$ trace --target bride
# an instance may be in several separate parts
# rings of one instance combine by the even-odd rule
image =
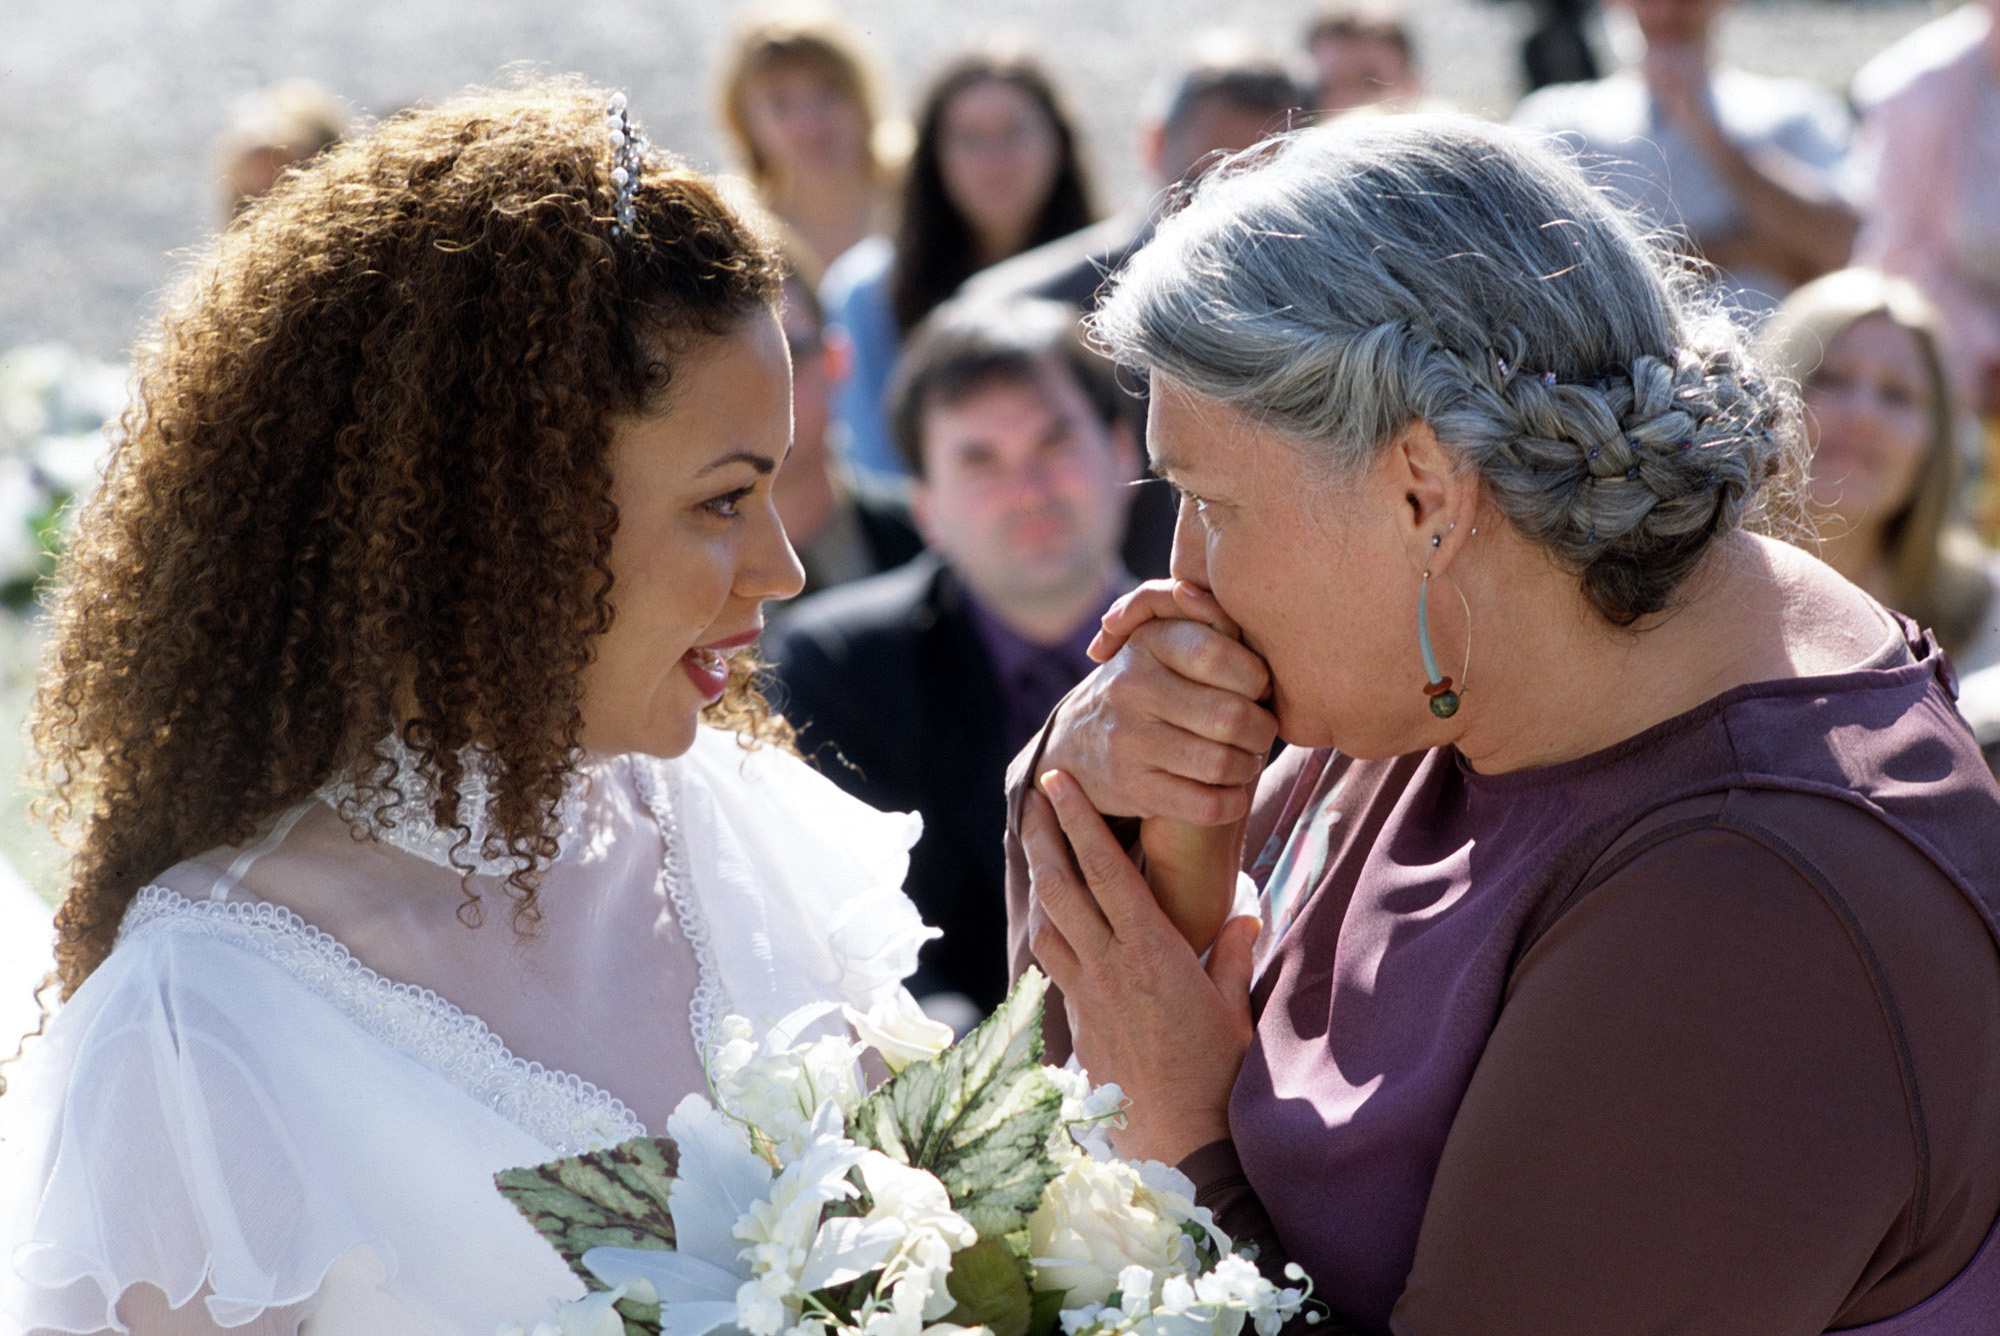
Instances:
[[[56,812],[78,847],[57,927],[62,1009],[11,1070],[0,1106],[0,1332],[476,1333],[540,1314],[581,1287],[490,1183],[493,1172],[642,1135],[704,1081],[710,1026],[729,1011],[767,1022],[821,1000],[915,1022],[900,984],[929,933],[899,890],[916,820],[862,808],[798,762],[749,674],[763,600],[795,594],[803,577],[772,508],[771,483],[789,444],[789,375],[775,254],[699,175],[644,146],[615,99],[561,81],[404,114],[293,177],[230,228],[168,314],[102,487],[71,549],[33,727]]]

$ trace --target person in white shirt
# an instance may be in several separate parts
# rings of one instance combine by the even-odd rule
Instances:
[[[1597,81],[1550,86],[1523,99],[1512,120],[1520,127],[1560,135],[1580,152],[1583,166],[1598,181],[1612,185],[1657,226],[1683,230],[1690,250],[1720,270],[1720,280],[1749,310],[1768,310],[1794,286],[1845,264],[1855,236],[1858,215],[1841,190],[1841,170],[1851,129],[1848,112],[1834,93],[1806,81],[1765,77],[1718,64],[1715,34],[1733,0],[1615,0],[1629,12],[1645,42],[1639,64]]]

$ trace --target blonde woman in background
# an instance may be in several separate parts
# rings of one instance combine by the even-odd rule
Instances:
[[[269,191],[284,171],[299,165],[338,143],[348,133],[349,112],[332,93],[309,79],[289,79],[239,98],[217,152],[225,224],[251,202]]]
[[[827,265],[866,236],[887,231],[892,209],[898,127],[879,122],[878,94],[867,61],[855,39],[833,15],[815,10],[798,10],[755,20],[741,30],[722,62],[719,119],[761,202],[795,236],[808,283],[816,286]]]
[[[1984,549],[1956,511],[1960,458],[1955,442],[1956,411],[1947,379],[1936,310],[1911,283],[1873,270],[1845,269],[1798,288],[1776,313],[1766,335],[1775,366],[1802,386],[1811,459],[1808,494],[1828,564],[1877,598],[1932,629],[1963,675],[2000,663],[2000,564]]]

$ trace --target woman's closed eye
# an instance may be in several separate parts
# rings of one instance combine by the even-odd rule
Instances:
[[[1176,485],[1177,500],[1192,505],[1197,514],[1206,516],[1212,513],[1215,507],[1214,503],[1207,498]]]

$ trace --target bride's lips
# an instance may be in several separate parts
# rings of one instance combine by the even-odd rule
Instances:
[[[692,647],[684,653],[679,662],[682,670],[695,686],[706,704],[713,704],[721,699],[726,689],[729,675],[728,657],[731,653],[755,644],[761,635],[761,628],[756,628],[735,637]]]

